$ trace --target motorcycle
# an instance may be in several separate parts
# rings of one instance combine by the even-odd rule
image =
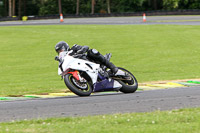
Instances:
[[[111,74],[110,75],[111,71],[107,67],[96,63],[88,59],[86,54],[80,54],[70,55],[71,51],[67,52],[62,52],[54,59],[58,61],[59,61],[58,74],[59,76],[60,74],[63,80],[64,78],[64,81],[67,87],[74,93],[79,96],[90,96],[92,92],[93,94],[94,92],[113,91],[120,91],[124,93],[133,93],[137,90],[138,86],[138,83],[135,77],[132,73],[125,69],[120,67],[118,67],[118,71],[115,75]],[[111,56],[110,52],[104,56],[106,59],[110,60]]]

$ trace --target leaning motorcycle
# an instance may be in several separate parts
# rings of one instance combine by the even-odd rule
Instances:
[[[114,75],[110,74],[108,74],[112,72],[105,66],[98,64],[93,62],[88,59],[86,54],[82,54],[70,55],[70,52],[65,53],[61,52],[58,56],[60,57],[54,58],[61,63],[59,63],[58,71],[58,75],[61,75],[67,87],[74,93],[79,96],[90,96],[92,92],[93,94],[94,92],[113,91],[120,91],[124,93],[133,93],[137,90],[138,86],[138,83],[135,77],[132,73],[125,69],[120,67],[118,67],[118,72]],[[106,54],[105,56],[109,61],[111,57],[111,54]],[[62,61],[61,58],[64,53],[65,55],[62,59]]]

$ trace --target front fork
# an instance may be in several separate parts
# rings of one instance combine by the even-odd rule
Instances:
[[[72,72],[69,72],[66,74],[70,74],[68,73],[72,74],[75,79],[80,82],[85,83],[87,81],[82,77],[80,76],[79,71],[76,70]]]
[[[79,81],[80,80],[80,76],[78,71],[76,70],[71,72],[70,70],[70,73],[68,69],[67,71],[63,72],[61,77],[61,81],[63,79],[66,74],[72,74],[75,79]]]
[[[78,71],[72,71],[74,72],[69,72],[66,74],[72,74],[75,79],[79,81],[80,80],[80,76]]]

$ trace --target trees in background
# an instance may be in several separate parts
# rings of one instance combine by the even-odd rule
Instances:
[[[9,16],[12,16],[12,0],[9,0]]]
[[[77,0],[76,5],[76,15],[80,14],[79,13],[79,6],[80,2],[81,1]]]
[[[95,14],[94,13],[95,1],[96,0],[91,0],[91,14]]]
[[[0,16],[11,16],[9,17],[16,16],[20,16],[30,14],[30,15],[32,14],[36,14],[34,15],[38,14],[39,8],[40,8],[38,2],[40,3],[42,1],[47,1],[45,0],[0,0]]]
[[[58,0],[58,2],[59,14],[63,13],[62,12],[62,5],[61,0]]]
[[[110,0],[106,0],[107,2],[107,13],[110,14],[111,13],[110,6]]]
[[[140,11],[159,10],[163,10],[184,9],[200,9],[200,0],[0,0],[0,16],[14,16],[35,15],[49,15],[62,13],[65,14],[83,14],[92,13],[90,14],[99,13],[113,13],[134,12]]]

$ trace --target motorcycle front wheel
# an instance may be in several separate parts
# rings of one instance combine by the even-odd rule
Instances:
[[[90,85],[87,81],[83,83],[75,79],[72,74],[66,74],[64,77],[64,81],[67,87],[74,93],[79,96],[90,96],[92,92],[93,91],[91,86]]]

